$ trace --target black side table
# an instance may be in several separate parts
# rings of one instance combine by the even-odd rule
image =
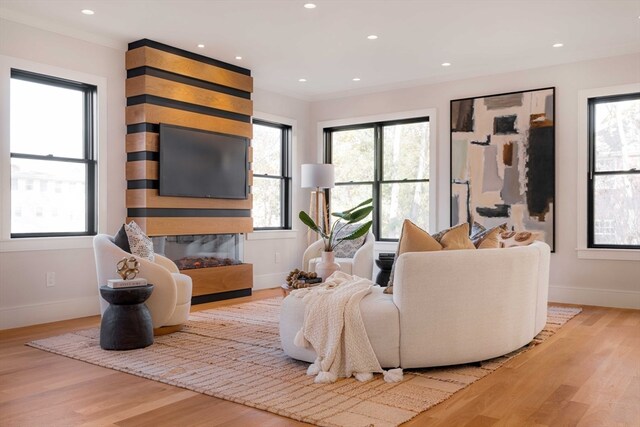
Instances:
[[[384,256],[380,255],[378,260],[377,258],[375,261],[377,267],[381,268],[376,277],[375,283],[385,288],[388,284],[393,264],[395,258],[395,254],[391,254]]]
[[[144,303],[150,296],[153,290],[153,285],[125,288],[112,288],[102,285],[100,289],[101,296],[110,304],[102,316],[100,331],[100,347],[106,350],[127,350],[143,348],[153,344],[153,326],[150,312]]]

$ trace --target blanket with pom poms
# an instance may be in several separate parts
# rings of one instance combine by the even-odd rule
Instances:
[[[303,325],[296,335],[294,343],[300,347],[312,347],[318,356],[315,362],[308,367],[307,375],[315,375],[315,383],[335,382],[338,378],[354,376],[358,381],[367,381],[372,379],[374,373],[382,373],[386,382],[397,382],[402,380],[402,369],[382,370],[366,333],[359,306],[361,300],[371,292],[374,283],[369,280],[337,271],[330,276],[322,285],[293,291],[291,295],[298,298],[302,298],[305,303],[305,311]]]

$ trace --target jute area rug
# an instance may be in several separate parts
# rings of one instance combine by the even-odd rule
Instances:
[[[30,346],[101,366],[132,374],[267,411],[297,420],[323,426],[396,426],[450,397],[458,391],[493,372],[513,357],[547,338],[578,313],[581,309],[558,307],[550,307],[547,325],[531,344],[508,355],[483,362],[479,365],[467,365],[406,371],[402,383],[385,383],[378,374],[371,382],[361,383],[353,379],[344,379],[331,384],[314,384],[313,377],[305,375],[308,364],[288,358],[281,349],[278,331],[278,318],[282,297],[264,300],[193,313],[184,329],[180,332],[158,337],[153,345],[144,349],[118,352],[102,350],[99,345],[99,328],[94,328],[31,342]]]

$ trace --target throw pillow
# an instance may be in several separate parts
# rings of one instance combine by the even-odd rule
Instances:
[[[123,224],[114,237],[114,242],[119,248],[128,253],[131,253],[131,249],[129,243],[127,235],[125,228],[125,224]]]
[[[517,232],[513,231],[503,231],[499,236],[500,247],[504,247],[506,248],[518,246],[524,246],[528,245],[532,243],[539,238],[539,233],[524,231]]]
[[[483,225],[478,223],[474,221],[471,227],[470,234],[470,236],[472,240],[476,237],[481,233],[486,231],[487,229]]]
[[[364,243],[366,239],[366,235],[357,238],[352,240],[345,240],[341,242],[338,246],[334,248],[334,254],[336,258],[353,258],[356,252]],[[363,224],[350,224],[345,226],[337,233],[336,238],[339,239],[344,236],[349,235]]]
[[[414,252],[437,251],[442,249],[442,245],[437,241],[426,231],[422,229],[407,219],[406,219],[403,224],[395,259],[396,261],[401,254],[409,252]],[[395,260],[390,274],[390,280],[384,293],[390,294],[393,293],[393,280],[396,264]]]
[[[501,248],[500,244],[499,237],[502,232],[506,231],[506,223],[497,226],[483,231],[476,234],[471,237],[473,244],[478,249]]]
[[[469,237],[469,223],[462,223],[442,232],[438,233],[440,236],[439,242],[445,250],[472,249],[477,249]]]
[[[150,261],[154,261],[154,257],[153,244],[151,240],[135,222],[131,221],[129,224],[125,224],[125,229],[132,254]]]

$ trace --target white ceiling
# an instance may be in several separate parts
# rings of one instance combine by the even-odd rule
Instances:
[[[125,49],[128,42],[147,38],[252,69],[256,87],[304,99],[313,100],[503,72],[636,52],[640,52],[640,0],[377,0],[316,0],[317,9],[305,9],[301,0],[0,0],[0,16]],[[80,13],[85,8],[94,9],[95,15],[87,16]],[[374,33],[380,37],[372,42],[366,38]],[[563,48],[551,48],[557,42],[565,43]],[[441,67],[442,62],[451,62],[452,67]],[[197,48],[198,42],[207,45],[204,49]]]

